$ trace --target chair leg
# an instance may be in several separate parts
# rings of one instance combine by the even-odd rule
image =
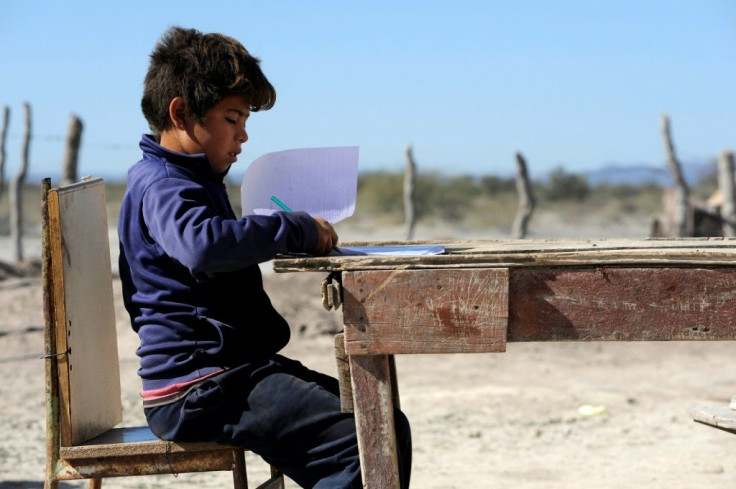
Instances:
[[[275,489],[284,489],[285,486],[283,474],[277,469],[271,465],[271,479],[275,483],[271,485]]]
[[[51,476],[47,474],[44,485],[44,489],[58,489],[58,480]]]
[[[282,473],[277,469],[271,465],[271,478],[260,485],[255,489],[285,489],[284,477]]]
[[[89,479],[89,489],[101,489],[102,479],[100,478],[93,478]]]
[[[245,457],[245,452],[241,449],[235,449],[232,451],[233,457],[233,475],[234,489],[248,489],[247,473]]]

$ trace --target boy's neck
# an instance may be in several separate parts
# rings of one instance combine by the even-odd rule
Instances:
[[[180,136],[176,130],[166,130],[159,135],[158,140],[159,145],[171,151],[179,153],[188,154],[181,143]]]

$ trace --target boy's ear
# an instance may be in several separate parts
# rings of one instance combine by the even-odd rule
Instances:
[[[185,129],[186,125],[186,121],[187,107],[185,102],[182,97],[176,97],[171,100],[169,107],[169,117],[171,122],[174,127],[181,130]]]

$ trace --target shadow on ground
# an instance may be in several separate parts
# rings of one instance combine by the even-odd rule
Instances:
[[[0,481],[0,489],[43,489],[44,485],[44,481],[32,481],[22,480],[16,481],[10,480],[12,481]],[[59,482],[58,489],[77,489],[87,484],[84,481],[74,483],[64,482]]]

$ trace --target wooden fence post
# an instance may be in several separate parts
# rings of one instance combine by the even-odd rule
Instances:
[[[83,126],[82,122],[76,115],[72,114],[68,127],[65,154],[61,178],[61,185],[68,185],[78,181],[78,158],[81,140]]]
[[[517,151],[516,156],[517,173],[516,180],[516,187],[519,201],[518,208],[512,227],[512,238],[525,238],[527,234],[527,228],[535,207],[535,198],[530,180],[528,174],[526,162],[522,154]]]
[[[734,154],[730,151],[722,151],[719,156],[718,165],[718,185],[723,200],[720,211],[720,215],[723,219],[722,226],[723,236],[730,237],[736,236],[736,183],[734,175]]]
[[[11,181],[9,194],[10,198],[11,222],[10,231],[15,260],[17,262],[22,262],[24,258],[23,254],[22,239],[23,234],[22,197],[22,187],[26,177],[31,136],[31,114],[30,105],[26,102],[23,106],[25,118],[25,132],[23,141],[20,166],[18,171]]]
[[[10,112],[10,108],[6,105],[3,110],[3,118],[2,127],[0,130],[0,198],[2,197],[5,187],[5,172],[6,150],[5,146],[9,124]]]
[[[406,164],[403,186],[403,190],[405,222],[405,232],[406,240],[412,240],[414,235],[415,222],[416,218],[415,209],[415,195],[416,167],[412,152],[412,144],[407,144],[405,152]]]
[[[693,232],[693,223],[689,220],[690,210],[689,202],[690,192],[684,177],[681,166],[676,156],[671,134],[669,117],[666,114],[661,116],[661,131],[663,136],[665,151],[667,158],[667,163],[675,188],[674,217],[676,230],[673,236],[680,237],[692,236]]]

